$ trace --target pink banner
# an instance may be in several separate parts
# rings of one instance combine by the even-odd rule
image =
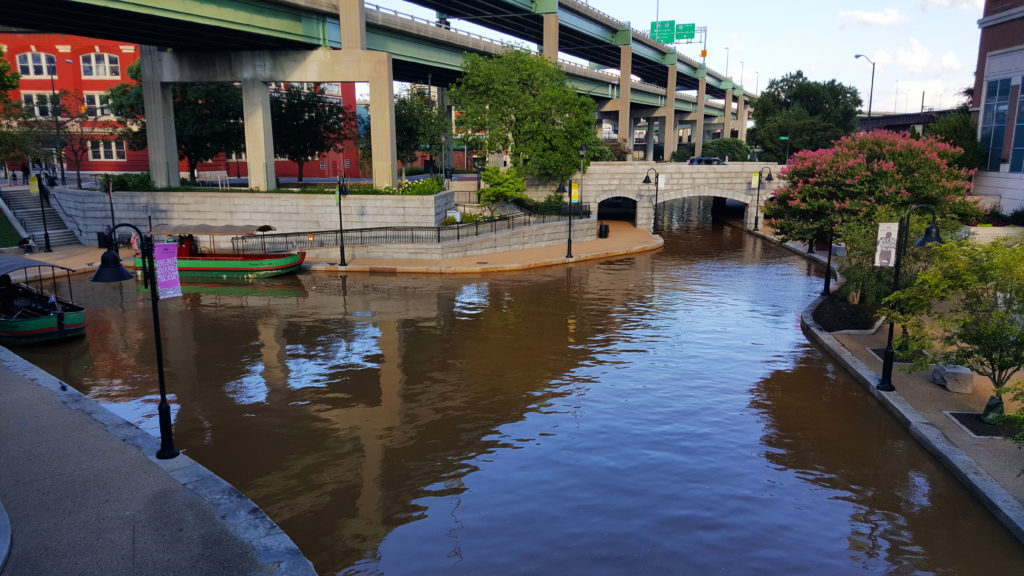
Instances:
[[[182,295],[177,263],[177,243],[159,243],[154,245],[154,252],[156,272],[156,280],[159,298],[181,297]]]

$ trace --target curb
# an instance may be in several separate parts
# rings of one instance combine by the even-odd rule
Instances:
[[[2,573],[11,548],[12,533],[9,516],[0,501],[0,573]]]
[[[974,497],[978,499],[1020,542],[1024,543],[1024,504],[1018,501],[997,482],[967,454],[920,414],[897,392],[881,392],[876,389],[878,375],[842,345],[837,339],[814,322],[812,313],[824,297],[819,295],[801,314],[801,326],[812,341],[829,354],[907,428],[911,436],[916,440],[959,480]]]
[[[172,460],[159,460],[154,457],[160,441],[48,373],[5,348],[0,346],[0,362],[18,374],[53,392],[59,402],[69,409],[78,410],[90,416],[104,427],[113,436],[133,445],[149,460],[159,466],[184,487],[196,494],[224,521],[239,538],[250,545],[260,567],[259,573],[277,576],[316,576],[313,565],[285,533],[265,513],[240,491],[183,453]],[[0,553],[3,549],[5,513],[0,505]],[[6,560],[6,554],[0,554],[0,560]],[[8,548],[10,530],[8,525]]]

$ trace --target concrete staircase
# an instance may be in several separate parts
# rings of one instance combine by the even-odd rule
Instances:
[[[30,236],[39,249],[43,249],[45,240],[44,236],[43,213],[45,213],[45,221],[51,247],[56,246],[75,245],[80,243],[75,234],[70,230],[54,208],[47,206],[41,212],[39,196],[31,194],[27,188],[6,188],[3,193],[3,198],[10,210],[21,225]]]

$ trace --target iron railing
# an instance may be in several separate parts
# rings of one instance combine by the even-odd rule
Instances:
[[[497,233],[503,231],[551,222],[568,220],[568,209],[561,214],[547,215],[515,214],[486,221],[439,227],[388,227],[349,229],[344,230],[345,245],[402,244],[436,244],[461,241]],[[338,229],[325,231],[282,233],[235,237],[231,239],[233,250],[238,253],[279,253],[340,246]],[[590,217],[590,205],[576,206],[573,218]]]

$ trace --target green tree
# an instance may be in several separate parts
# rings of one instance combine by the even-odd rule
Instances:
[[[1018,399],[1024,400],[1024,382],[1009,387],[1012,377],[1024,368],[1024,245],[997,240],[987,244],[963,240],[934,246],[929,251],[929,266],[918,274],[914,285],[893,295],[891,300],[897,303],[906,301],[927,303],[918,316],[929,316],[940,331],[941,347],[935,353],[943,362],[965,366],[992,381],[996,400],[990,403],[983,418],[992,423],[997,423],[1003,415],[1002,394],[1008,390]],[[931,307],[930,303],[953,302],[949,308]]]
[[[889,268],[882,272],[873,269],[877,222],[896,221],[911,205],[924,204],[934,207],[939,217],[953,221],[965,221],[977,214],[977,206],[967,199],[969,172],[952,164],[958,153],[952,146],[932,138],[912,139],[905,133],[874,131],[844,137],[831,148],[800,152],[793,157],[781,176],[785,183],[765,206],[765,217],[782,239],[809,242],[816,240],[846,242],[848,261],[841,273],[848,278],[843,289],[856,301],[865,289],[871,294],[885,295],[883,275],[891,275]]]
[[[519,50],[513,50],[494,57],[467,54],[463,67],[463,76],[451,87],[450,96],[461,113],[457,120],[459,126],[471,132],[486,134],[486,151],[491,152],[507,151],[511,166],[525,176],[535,176],[548,181],[563,180],[580,168],[579,146],[584,143],[589,151],[586,162],[605,145],[595,134],[595,104],[591,99],[577,94],[568,85],[565,73],[556,65],[542,57]]]
[[[7,163],[20,161],[37,154],[40,136],[22,109],[20,103],[12,100],[8,92],[17,88],[19,84],[20,75],[11,69],[11,64],[2,57],[4,51],[0,50],[0,162]]]
[[[761,146],[762,151],[759,155],[762,160],[782,162],[786,160],[787,149],[790,155],[802,150],[814,150],[831,146],[835,140],[853,133],[857,128],[857,111],[862,101],[856,88],[840,84],[834,79],[827,82],[816,82],[808,80],[800,70],[778,79],[773,79],[759,97],[753,111],[755,126],[748,132],[748,144]]]
[[[745,161],[749,154],[749,149],[744,141],[737,138],[722,138],[706,142],[703,146],[702,152],[703,156],[717,157],[723,159],[728,158],[734,161]]]
[[[305,163],[331,150],[341,150],[345,142],[355,138],[355,112],[337,100],[325,96],[322,87],[316,86],[306,91],[300,84],[290,84],[284,92],[273,94],[271,100],[271,114],[275,154],[293,160],[298,166],[298,182],[303,181],[303,167]]]
[[[962,150],[962,155],[955,160],[956,165],[969,170],[973,170],[981,167],[986,155],[977,138],[977,125],[971,118],[969,111],[965,105],[958,108],[952,113],[941,117],[924,128],[924,134],[936,138]]]
[[[506,172],[496,167],[488,167],[483,171],[481,179],[488,186],[480,191],[479,198],[479,204],[487,209],[492,217],[500,204],[513,201],[518,198],[526,198],[525,191],[526,187],[525,181],[515,168],[509,168]]]
[[[175,120],[175,130],[179,157],[187,161],[191,181],[195,181],[197,165],[201,162],[209,160],[224,152],[243,149],[242,101],[240,88],[230,84],[176,84],[172,92]],[[134,82],[122,83],[107,91],[108,104],[111,111],[125,126],[121,134],[134,150],[146,147],[145,114],[141,81],[141,69],[137,62],[128,68],[128,76]]]
[[[445,110],[439,106],[433,106],[429,94],[420,90],[412,90],[398,97],[395,102],[395,122],[397,158],[402,164],[402,180],[406,179],[406,165],[415,162],[418,152],[424,152],[432,156],[442,154],[442,138],[451,130]]]

